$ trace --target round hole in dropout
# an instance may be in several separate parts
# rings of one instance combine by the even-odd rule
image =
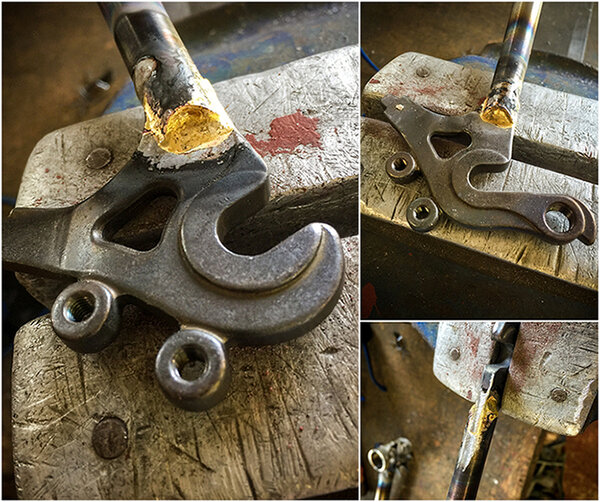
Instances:
[[[419,220],[423,220],[427,218],[429,216],[430,212],[429,208],[423,205],[421,205],[416,208],[414,212],[415,218]]]
[[[204,352],[198,347],[190,345],[186,345],[177,351],[173,359],[173,362],[179,374],[184,380],[191,381],[197,380],[199,378],[205,373],[207,366],[207,361]]]
[[[545,220],[547,225],[553,232],[560,233],[566,233],[572,228],[572,213],[568,207],[558,204],[554,204],[548,208],[545,214]]]
[[[95,307],[95,299],[93,295],[89,293],[76,293],[66,300],[64,310],[64,314],[67,320],[74,323],[79,323],[85,321],[93,314]]]
[[[405,159],[400,157],[393,160],[392,164],[392,168],[396,171],[400,172],[404,170],[408,167],[408,163]]]

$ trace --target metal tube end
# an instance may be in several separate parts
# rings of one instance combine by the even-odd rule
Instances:
[[[519,95],[520,85],[508,82],[500,82],[493,87],[483,104],[480,114],[482,120],[502,128],[509,128],[514,126],[519,106]]]

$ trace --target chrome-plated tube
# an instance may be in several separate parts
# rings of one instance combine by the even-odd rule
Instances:
[[[529,60],[543,1],[534,2],[517,2],[513,6],[507,27],[501,51],[492,82],[491,89],[484,103],[480,114],[482,119],[500,127],[513,127],[519,107],[519,99]]]

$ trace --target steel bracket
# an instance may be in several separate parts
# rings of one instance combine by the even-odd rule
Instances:
[[[161,312],[177,320],[182,328],[165,342],[156,359],[156,375],[168,398],[179,406],[193,410],[206,409],[225,397],[229,372],[226,347],[230,344],[270,344],[292,339],[315,327],[332,311],[341,293],[344,264],[340,239],[336,231],[328,225],[316,223],[306,226],[263,254],[247,256],[234,253],[221,242],[228,231],[263,207],[269,198],[268,174],[264,162],[239,134],[235,131],[221,148],[184,155],[173,155],[149,147],[154,140],[146,134],[131,159],[116,176],[93,195],[74,206],[53,209],[15,208],[3,224],[3,261],[14,270],[75,279],[56,299],[51,312],[53,327],[66,345],[79,352],[97,352],[112,342],[119,332],[120,312],[126,303],[136,303]],[[120,223],[146,204],[152,198],[163,194],[174,196],[177,202],[165,226],[159,242],[151,250],[139,250],[114,241],[113,236]],[[197,368],[192,379],[185,374],[190,365]]]

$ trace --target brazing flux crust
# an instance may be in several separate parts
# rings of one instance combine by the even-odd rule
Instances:
[[[585,205],[570,196],[511,192],[486,192],[478,190],[471,184],[471,175],[483,172],[501,172],[507,169],[511,160],[513,128],[500,128],[483,121],[475,111],[461,116],[443,116],[430,111],[408,99],[388,95],[381,101],[386,108],[385,114],[393,126],[405,139],[412,151],[420,171],[425,176],[436,203],[451,218],[464,225],[479,228],[511,228],[536,234],[551,243],[564,244],[577,239],[590,246],[596,239],[596,224],[593,214]],[[432,135],[449,136],[461,133],[467,133],[471,141],[470,145],[448,158],[439,157],[431,142]],[[547,213],[551,211],[560,211],[569,219],[569,228],[563,232],[555,230],[548,224]]]

